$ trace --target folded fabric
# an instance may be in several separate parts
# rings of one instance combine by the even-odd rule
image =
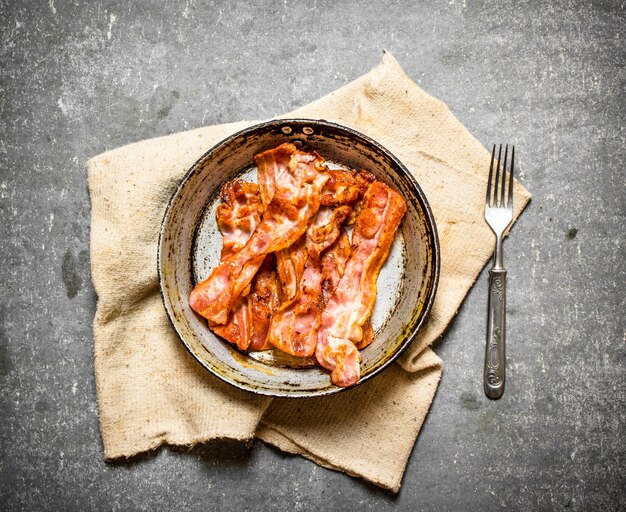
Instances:
[[[283,117],[321,118],[349,126],[375,139],[397,156],[417,178],[432,208],[439,231],[442,261],[440,282],[435,304],[417,339],[396,364],[376,378],[352,390],[324,398],[292,400],[261,397],[235,389],[207,372],[189,355],[171,327],[160,299],[156,260],[159,228],[168,200],[188,168],[209,149],[225,137],[255,122],[242,122],[208,127],[135,143],[99,155],[87,162],[91,203],[91,272],[98,299],[94,327],[96,380],[101,432],[106,460],[128,457],[164,444],[191,445],[217,438],[250,439],[255,436],[288,452],[301,454],[324,466],[363,478],[397,492],[411,450],[434,396],[441,374],[442,362],[428,346],[442,334],[493,251],[493,236],[483,219],[484,201],[489,154],[442,103],[421,90],[404,72],[389,53],[384,54],[382,63],[364,76],[325,97]],[[516,219],[531,197],[519,183],[514,185]]]

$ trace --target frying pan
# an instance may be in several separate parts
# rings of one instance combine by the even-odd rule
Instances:
[[[372,319],[375,334],[374,341],[362,351],[360,384],[383,372],[408,347],[419,331],[434,301],[439,276],[440,250],[434,218],[425,196],[417,181],[401,162],[379,143],[352,129],[322,120],[302,119],[281,119],[255,125],[230,136],[205,153],[187,172],[168,204],[161,227],[158,249],[158,269],[162,299],[169,318],[184,345],[200,364],[217,377],[238,388],[262,395],[297,398],[328,395],[350,389],[333,386],[328,373],[309,359],[292,357],[278,350],[246,353],[212,333],[204,320],[189,307],[188,297],[196,283],[206,278],[219,261],[221,238],[215,219],[215,210],[220,201],[218,194],[222,184],[237,177],[255,181],[254,155],[285,142],[292,142],[306,151],[316,151],[324,157],[331,168],[365,169],[399,192],[406,199],[407,209],[386,262],[379,275],[377,300]]]

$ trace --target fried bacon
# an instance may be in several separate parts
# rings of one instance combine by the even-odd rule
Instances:
[[[280,285],[276,269],[275,259],[270,253],[267,257],[253,281],[252,293],[248,296],[251,303],[252,316],[253,322],[253,331],[250,344],[248,349],[252,351],[260,351],[269,349],[273,347],[269,341],[267,335],[269,330],[271,319],[273,315],[280,305],[279,290],[280,292]]]
[[[258,179],[262,203],[267,206],[274,196],[277,182],[284,171],[293,152],[293,145],[286,143],[273,149],[257,154],[254,158],[258,171]],[[298,284],[303,272],[306,259],[305,240],[304,236],[290,246],[276,252],[277,268],[281,284],[281,300],[285,301],[293,299],[296,293]]]
[[[344,273],[346,263],[350,255],[351,249],[350,240],[346,231],[342,229],[340,234],[335,243],[324,252],[321,259],[323,280],[322,283],[322,295],[324,303],[327,304],[332,296],[340,280]]]
[[[349,386],[357,382],[360,376],[360,356],[355,344],[361,342],[364,336],[364,326],[372,312],[376,296],[376,282],[380,269],[387,257],[397,229],[406,209],[406,203],[401,196],[383,183],[376,181],[369,186],[365,195],[362,208],[357,218],[353,234],[352,251],[345,267],[345,271],[323,312],[318,342],[315,354],[320,365],[331,371],[331,379],[334,384],[344,387]]]
[[[374,181],[375,177],[369,172],[364,170],[360,172],[341,170],[329,170],[330,178],[326,183],[322,191],[322,195],[320,201],[322,205],[333,206],[351,204],[361,199],[366,191],[370,183]]]
[[[351,251],[350,240],[345,230],[341,230],[341,234],[333,245],[324,252],[321,259],[323,280],[322,281],[322,296],[324,304],[328,303],[338,284],[345,271],[345,266]],[[363,338],[360,342],[354,344],[360,350],[366,347],[373,341],[374,333],[370,318],[368,318],[363,327]]]
[[[309,357],[314,355],[320,365],[331,371],[331,379],[334,384],[345,387],[356,383],[360,376],[360,350],[372,341],[374,334],[370,319],[376,297],[376,282],[407,206],[401,196],[366,171],[328,170],[321,155],[301,152],[290,142],[254,156],[258,171],[258,185],[237,180],[227,183],[220,192],[223,202],[216,210],[217,223],[224,239],[220,262],[208,278],[196,286],[189,297],[190,306],[206,319],[214,332],[244,350],[264,350],[275,347],[295,356]],[[343,226],[355,223],[352,244]]]
[[[259,194],[259,185],[238,179],[227,183],[220,189],[220,196],[223,201],[216,210],[216,218],[218,227],[222,235],[223,248],[221,254],[221,260],[226,259],[241,249],[249,239],[259,223],[263,209]]]
[[[337,208],[321,207],[306,233],[304,247],[306,255],[306,260],[296,293],[293,299],[281,305],[272,318],[268,338],[269,343],[286,352],[295,356],[308,357],[314,354],[318,339],[317,335],[321,320],[321,311],[323,306],[322,293],[322,267],[320,257],[322,251],[331,246],[343,231],[341,225],[350,213],[351,208],[347,206],[342,206]]]
[[[271,347],[266,341],[271,316],[279,305],[278,292],[279,288],[278,279],[274,266],[274,258],[269,254],[251,284],[251,292],[247,294],[243,293],[237,300],[225,325],[216,325],[211,328],[215,333],[244,350],[264,350]],[[262,208],[258,185],[240,180],[233,180],[224,185],[220,192],[223,203],[219,205],[216,211],[216,221],[222,236],[223,246],[220,260],[225,260],[243,248],[261,219]]]
[[[329,177],[324,162],[320,157],[299,151],[293,144],[280,145],[281,151],[291,151],[291,156],[283,171],[275,173],[276,179],[274,193],[263,214],[261,221],[243,248],[226,259],[221,261],[206,280],[196,286],[190,296],[189,302],[192,309],[209,320],[210,325],[220,325],[228,322],[228,315],[237,299],[250,283],[267,255],[290,246],[305,232],[310,221],[319,209],[319,198],[321,189]]]
[[[236,345],[243,350],[259,351],[273,348],[266,338],[272,316],[280,304],[279,297],[279,282],[275,267],[274,257],[270,254],[265,259],[262,265],[252,281],[250,293],[244,297],[239,297],[234,306],[227,324],[211,326],[214,332],[228,341]]]
[[[277,184],[281,176],[285,171],[293,153],[297,150],[294,145],[289,143],[284,143],[273,149],[255,155],[254,160],[258,170],[258,180],[262,203],[264,207],[267,207],[273,198],[276,190]]]
[[[302,236],[295,244],[276,253],[277,265],[277,269],[281,285],[281,297],[284,302],[294,298],[298,289],[298,284],[302,276],[307,258],[306,246],[306,236]]]
[[[366,171],[357,172],[344,170],[328,170],[329,179],[323,187],[319,204],[327,206],[336,206],[349,205],[353,206],[348,219],[348,224],[353,224],[357,207],[355,203],[362,198],[369,185],[375,178],[372,174]],[[304,237],[295,244],[277,253],[277,264],[278,272],[281,282],[282,298],[284,302],[295,298],[304,270],[307,254]],[[273,181],[272,175],[276,173],[276,162],[280,160],[280,156],[270,155],[271,151],[267,151],[255,160],[259,169],[259,181],[262,196],[271,196],[271,188]],[[281,151],[281,145],[273,151]]]

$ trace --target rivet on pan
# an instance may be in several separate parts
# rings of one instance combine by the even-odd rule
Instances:
[[[287,135],[291,134],[292,132],[292,128],[288,126],[284,126],[283,128],[282,126],[282,132]]]
[[[310,127],[303,127],[302,131],[303,131],[304,134],[309,135],[313,134],[314,132],[314,130]]]

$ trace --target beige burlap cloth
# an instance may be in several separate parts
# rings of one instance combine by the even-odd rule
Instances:
[[[106,460],[130,456],[166,444],[190,446],[217,438],[248,440],[255,436],[288,452],[300,454],[322,465],[355,475],[397,492],[409,456],[438,386],[443,363],[428,346],[443,332],[493,251],[493,236],[482,218],[489,154],[441,102],[426,94],[404,72],[388,52],[380,65],[362,77],[323,98],[285,116],[327,119],[357,129],[383,144],[413,172],[432,206],[439,232],[442,258],[441,275],[436,302],[420,335],[399,362],[378,377],[359,387],[332,397],[304,400],[269,399],[242,392],[218,380],[201,367],[185,349],[169,324],[159,293],[156,259],[159,227],[168,200],[187,169],[206,151],[228,135],[254,123],[244,122],[208,127],[139,142],[101,154],[87,163],[92,206],[91,229],[91,269],[98,300],[94,325],[96,378],[101,432]],[[515,217],[519,215],[531,196],[517,182],[515,186]]]

